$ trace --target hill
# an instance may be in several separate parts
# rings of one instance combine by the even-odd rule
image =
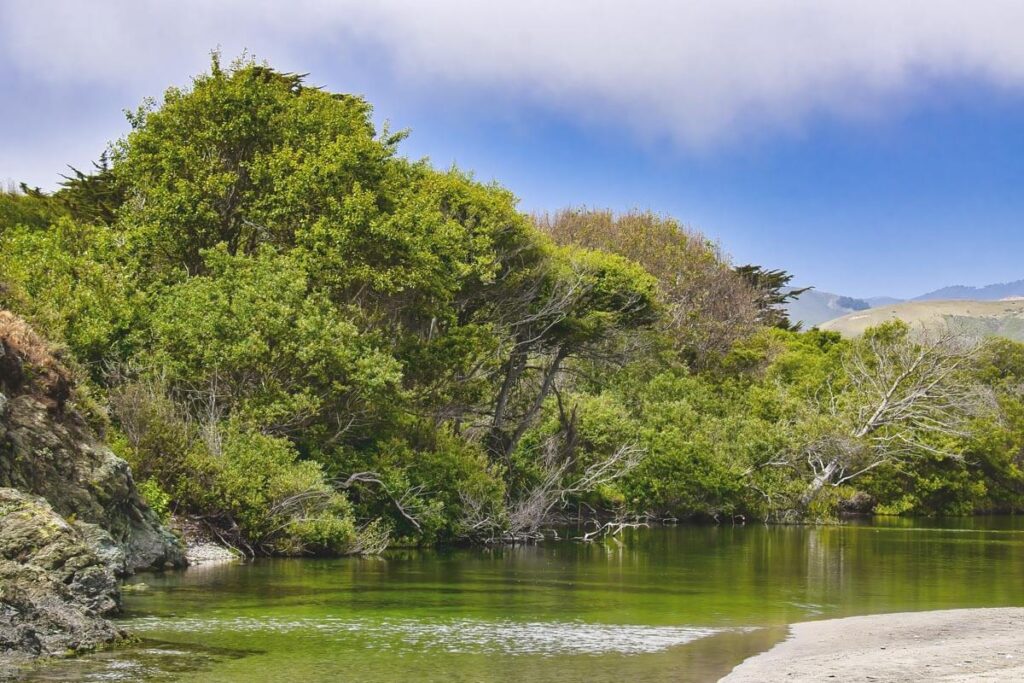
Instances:
[[[915,301],[956,300],[968,300],[989,301],[1000,300],[1015,297],[1024,297],[1024,279],[1012,282],[993,284],[981,287],[975,287],[960,285],[945,287],[914,298]]]
[[[876,296],[874,297],[868,297],[863,300],[868,302],[872,308],[877,307],[891,305],[901,303],[906,300],[893,297],[885,296]]]
[[[913,301],[850,313],[820,325],[820,329],[833,330],[849,336],[859,335],[867,328],[892,319],[901,319],[912,325],[929,327],[948,326],[984,336],[1003,336],[1024,342],[1024,300],[990,301],[960,300],[942,301]]]
[[[801,321],[805,328],[822,324],[832,320],[868,309],[890,307],[904,302],[905,300],[887,296],[868,297],[861,299],[813,289],[804,293],[795,301],[786,305],[787,314],[792,321]],[[1024,278],[1013,282],[992,284],[979,287],[960,285],[946,286],[908,300],[912,302],[961,301],[1000,301],[1024,298]]]
[[[787,316],[794,322],[800,321],[806,329],[846,314],[870,308],[872,304],[868,301],[817,290],[810,290],[800,295],[796,301],[789,302],[786,306]]]

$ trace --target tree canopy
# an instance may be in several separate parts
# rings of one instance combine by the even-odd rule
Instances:
[[[367,101],[306,85],[305,79],[247,59],[225,66],[215,56],[208,72],[130,114],[131,130],[88,172],[73,170],[53,195],[24,187],[0,193],[0,305],[23,316],[63,348],[83,380],[78,396],[161,509],[198,520],[223,538],[251,552],[367,552],[392,542],[493,541],[533,539],[560,516],[585,509],[612,515],[826,517],[848,508],[929,513],[1017,508],[1024,490],[1022,346],[1005,340],[964,346],[954,339],[928,340],[903,325],[885,325],[856,340],[792,328],[781,306],[795,295],[788,273],[758,266],[733,267],[719,246],[667,216],[580,209],[527,217],[506,188],[399,155],[403,133],[376,130]]]

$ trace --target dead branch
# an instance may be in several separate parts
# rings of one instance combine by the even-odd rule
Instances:
[[[418,531],[422,531],[421,523],[414,513],[420,502],[420,499],[424,492],[422,486],[412,487],[404,492],[400,497],[395,496],[381,478],[379,474],[374,472],[356,472],[343,481],[335,480],[331,483],[339,490],[347,490],[358,484],[375,484],[388,497],[397,512]]]

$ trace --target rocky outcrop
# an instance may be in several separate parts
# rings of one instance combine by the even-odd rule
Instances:
[[[36,397],[28,394],[9,398],[0,415],[0,485],[43,496],[58,513],[97,525],[108,533],[123,550],[123,572],[181,564],[184,558],[178,540],[164,528],[159,519],[138,494],[128,465],[94,437],[76,415],[65,414],[58,417]]]
[[[72,387],[70,375],[41,339],[22,321],[8,312],[0,310],[0,485],[43,496],[59,514],[96,525],[107,531],[123,552],[122,572],[185,564],[180,542],[164,528],[159,519],[138,494],[129,467],[98,439],[79,414],[68,405]]]
[[[116,611],[119,601],[118,578],[140,569],[185,566],[182,546],[138,494],[128,465],[105,446],[70,402],[74,387],[69,371],[25,322],[5,311],[0,311],[0,675],[4,666],[21,659],[73,652],[116,640],[123,634],[104,617]]]
[[[124,634],[103,617],[117,611],[119,596],[118,582],[113,566],[91,545],[90,530],[68,522],[54,511],[44,499],[10,489],[0,489],[0,673],[4,665],[38,656],[57,655],[89,649],[119,639]]]

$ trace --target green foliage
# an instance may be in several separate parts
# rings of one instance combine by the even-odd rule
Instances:
[[[621,257],[603,252],[573,248],[561,248],[554,253],[554,278],[565,282],[564,290],[579,292],[572,305],[551,328],[552,343],[560,344],[569,352],[604,340],[618,330],[629,331],[653,324],[657,319],[656,281],[639,265]],[[556,292],[564,288],[554,285]]]
[[[508,538],[535,532],[549,510],[584,509],[678,516],[829,519],[854,503],[890,513],[945,513],[1020,509],[1024,501],[1024,345],[992,341],[954,379],[991,397],[992,409],[973,413],[940,436],[918,422],[900,434],[920,446],[913,456],[857,471],[878,445],[853,427],[871,403],[870,376],[916,343],[907,326],[886,324],[853,341],[828,332],[791,330],[780,308],[791,296],[788,273],[751,266],[733,269],[717,246],[671,219],[649,213],[572,210],[530,220],[507,189],[397,155],[404,134],[375,131],[365,100],[307,86],[301,78],[246,59],[225,68],[215,56],[209,72],[130,115],[132,130],[88,173],[75,170],[52,196],[29,188],[0,194],[0,304],[28,319],[90,375],[76,397],[104,428],[113,448],[131,464],[143,495],[160,514],[188,514],[226,540],[253,552],[297,554],[378,551],[392,538],[407,544]],[[849,479],[832,469],[817,489],[814,482],[839,451]]]
[[[68,345],[78,360],[88,366],[93,373],[100,373],[103,361],[127,354],[126,340],[130,331],[138,326],[145,296],[134,285],[127,270],[118,259],[122,245],[119,235],[109,228],[80,224],[66,218],[59,218],[46,230],[23,227],[12,229],[0,237],[0,269],[7,286],[0,294],[0,305],[18,312],[52,340]]]
[[[759,322],[782,329],[797,331],[801,324],[792,324],[784,310],[785,303],[796,299],[811,287],[797,288],[788,287],[794,276],[782,270],[771,270],[755,265],[738,266],[735,270],[757,294],[757,305],[760,312]]]
[[[319,464],[300,460],[294,448],[286,439],[267,436],[231,425],[223,436],[223,451],[218,455],[198,455],[204,461],[197,469],[205,474],[206,486],[195,492],[195,504],[202,510],[226,517],[238,530],[247,544],[263,550],[292,555],[307,553],[343,553],[348,551],[355,538],[355,528],[350,506],[344,495],[335,491],[325,480]]]
[[[479,297],[479,290],[493,284],[501,271],[503,253],[529,245],[526,220],[514,210],[513,196],[499,187],[479,185],[457,170],[439,173],[398,161],[388,162],[402,186],[400,191],[391,190],[386,210],[380,209],[381,197],[359,184],[343,202],[327,203],[327,212],[297,230],[296,243],[312,274],[338,296],[359,291],[361,301],[404,306],[417,316],[440,316],[462,296]]]
[[[95,224],[112,225],[116,222],[118,211],[127,199],[127,188],[115,175],[110,167],[108,154],[104,151],[99,162],[93,162],[93,170],[87,173],[71,166],[71,176],[64,176],[60,191],[52,197],[61,204],[76,221]]]
[[[137,487],[140,494],[148,505],[165,523],[170,520],[171,512],[171,504],[172,500],[169,494],[164,491],[156,480],[152,479],[147,479],[137,483]]]
[[[169,88],[159,109],[150,103],[131,116],[132,132],[116,149],[113,169],[119,183],[131,189],[131,200],[122,207],[124,225],[129,226],[132,247],[141,262],[170,278],[177,278],[181,268],[193,275],[204,271],[203,251],[223,243],[230,254],[253,254],[261,244],[291,245],[297,232],[310,229],[324,221],[341,226],[363,210],[379,213],[389,198],[377,195],[378,186],[390,180],[391,168],[386,164],[401,136],[377,137],[369,118],[370,106],[358,97],[334,95],[304,85],[300,76],[276,72],[253,61],[239,61],[225,70],[215,55],[210,73],[197,77],[189,90]]]
[[[634,512],[670,516],[700,516],[713,518],[750,511],[753,500],[745,472],[752,463],[770,456],[779,446],[785,434],[770,421],[756,415],[747,403],[748,395],[731,384],[716,384],[682,370],[664,370],[653,376],[630,374],[619,379],[610,391],[580,402],[580,446],[590,452],[605,452],[621,443],[635,443],[648,454],[641,464],[623,479],[604,491],[605,496]]]
[[[994,338],[986,341],[970,372],[993,392],[992,399],[999,405],[996,414],[980,416],[972,422],[958,449],[963,455],[959,458],[936,456],[927,458],[911,469],[890,469],[877,472],[861,485],[881,502],[876,511],[883,514],[971,514],[975,512],[1006,512],[1024,509],[1024,344],[1005,339]]]
[[[702,367],[714,364],[737,341],[751,334],[756,328],[758,294],[729,265],[725,256],[714,243],[670,218],[648,212],[632,211],[618,216],[609,211],[571,209],[534,218],[537,226],[560,244],[571,244],[618,254],[637,262],[657,279],[658,297],[664,311],[657,322],[670,344],[691,365]]]
[[[194,423],[189,421],[179,406],[167,396],[165,386],[161,384],[135,381],[121,384],[110,391],[109,400],[112,415],[118,426],[108,434],[108,440],[115,452],[129,463],[135,476],[141,480],[153,480],[177,499],[186,501],[191,498],[186,493],[192,473],[188,467],[187,456],[201,448],[199,431]]]
[[[31,188],[23,183],[19,187],[0,190],[0,236],[10,229],[20,226],[25,228],[38,230],[46,228],[58,219],[66,215],[66,211],[61,202],[52,196],[44,193],[37,188]]]
[[[268,246],[251,257],[231,256],[222,247],[204,253],[208,272],[161,290],[155,300],[145,346],[151,349],[150,362],[175,387],[206,392],[228,410],[269,432],[280,434],[304,433],[307,437],[338,440],[347,432],[374,420],[397,398],[401,373],[398,363],[379,347],[382,341],[375,335],[359,331],[348,310],[334,306],[324,295],[310,290],[306,273],[292,258],[278,255]]]
[[[365,516],[394,515],[400,542],[439,542],[456,540],[463,537],[465,530],[462,526],[469,504],[490,510],[500,510],[505,489],[501,469],[492,464],[480,447],[444,430],[432,433],[427,426],[410,424],[405,438],[393,438],[380,442],[368,459],[355,457],[346,468],[351,472],[362,466],[381,474],[381,483],[364,483],[353,485],[351,496],[358,501],[357,509]],[[404,515],[395,513],[399,506],[416,519],[418,528]]]

